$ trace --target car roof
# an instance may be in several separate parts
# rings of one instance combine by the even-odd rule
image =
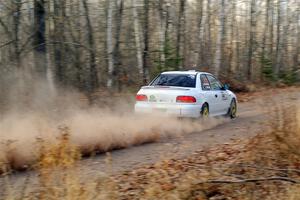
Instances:
[[[187,74],[191,75],[202,74],[209,74],[211,73],[197,71],[195,70],[188,70],[186,71],[168,71],[160,73],[162,74]]]

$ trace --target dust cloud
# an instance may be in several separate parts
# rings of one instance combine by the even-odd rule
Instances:
[[[192,132],[196,132],[213,127],[224,122],[225,119],[209,119],[205,121],[195,120],[180,120],[176,118],[164,117],[158,114],[143,116],[134,114],[133,109],[134,101],[131,99],[119,99],[117,104],[112,107],[98,105],[90,107],[82,101],[82,95],[75,92],[57,91],[50,93],[47,87],[41,84],[33,90],[33,92],[25,102],[15,98],[12,105],[0,118],[0,160],[6,160],[13,168],[25,168],[34,162],[38,157],[38,146],[37,142],[38,138],[51,143],[56,141],[60,134],[59,127],[68,127],[71,142],[79,147],[83,153],[100,152],[109,151],[118,148],[125,148],[129,146],[151,142],[172,137],[178,137]]]

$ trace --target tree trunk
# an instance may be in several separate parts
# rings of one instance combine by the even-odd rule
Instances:
[[[108,75],[107,86],[108,88],[112,88],[113,84],[114,63],[115,63],[113,55],[113,43],[112,38],[113,34],[112,31],[113,13],[113,7],[114,1],[110,0],[107,0],[108,5],[107,18],[107,31],[106,35],[107,39],[107,48],[108,66]]]
[[[46,43],[45,30],[46,30],[45,21],[46,14],[45,9],[45,4],[44,0],[34,0],[34,37],[33,41],[34,51],[34,59],[36,71],[37,71],[40,78],[46,79],[47,67],[46,47]]]
[[[148,56],[149,58],[149,0],[144,0],[144,11],[145,15],[144,20],[144,43],[143,60],[144,71],[143,74],[143,83],[146,85],[150,78],[149,75],[149,66],[148,64],[149,60]]]
[[[88,92],[93,92],[98,86],[98,78],[96,62],[96,49],[94,43],[93,27],[92,27],[89,14],[89,8],[87,4],[87,0],[82,0],[84,11],[86,21],[87,25],[87,33],[89,49],[89,66],[88,85]]]
[[[263,34],[262,47],[262,58],[264,59],[266,58],[265,45],[266,47],[267,34],[269,27],[269,21],[270,5],[270,1],[272,0],[267,0],[266,4],[265,15],[266,15],[265,17],[265,21]]]
[[[66,76],[66,68],[64,60],[65,43],[64,45],[65,37],[65,32],[64,34],[65,25],[64,27],[65,12],[65,8],[64,1],[54,0],[53,3],[54,9],[53,7],[54,15],[54,33],[52,39],[53,39],[54,47],[54,52],[55,72],[56,82],[60,84],[65,84],[66,82],[65,78]]]
[[[281,0],[278,0],[277,5],[277,20],[276,41],[276,56],[275,60],[276,60],[274,72],[275,73],[275,77],[278,78],[280,70],[281,55]]]
[[[230,37],[230,47],[229,62],[228,61],[229,66],[227,69],[227,74],[231,76],[236,72],[237,64],[236,59],[234,60],[236,57],[235,52],[236,52],[235,50],[237,47],[237,41],[238,37],[235,35],[236,31],[235,32],[236,27],[235,27],[237,22],[236,17],[236,0],[231,0],[231,19],[230,30],[231,28]]]
[[[263,35],[261,51],[261,56],[260,72],[262,72],[262,70],[265,64],[266,59],[270,59],[269,55],[267,54],[266,53],[266,45],[268,29],[270,28],[269,26],[269,22],[270,6],[270,1],[272,0],[267,0],[265,10],[265,21]],[[263,73],[260,74],[260,78],[262,81],[263,77]]]
[[[297,75],[298,73],[298,80],[300,80],[300,49],[300,25],[298,24],[296,24],[296,40],[295,53],[293,59],[293,70]],[[297,5],[297,9],[296,22],[299,22],[300,20],[300,2],[298,2]]]
[[[114,77],[114,79],[115,79],[119,80],[117,82],[119,91],[121,91],[121,86],[122,82],[120,82],[121,61],[120,42],[121,31],[122,25],[122,18],[124,5],[124,1],[122,0],[117,0],[116,3],[117,4],[116,6],[118,9],[116,16],[116,24],[115,39],[115,43],[113,51],[113,57],[115,69],[115,73],[113,73]]]
[[[166,33],[166,28],[168,23],[167,18],[167,13],[164,8],[164,5],[163,0],[160,0],[159,3],[159,14],[160,22],[159,39],[159,47],[160,51],[159,64],[159,71],[161,71],[163,67],[164,69],[165,63],[165,51]]]
[[[212,50],[211,43],[212,45],[211,32],[211,0],[207,0],[206,7],[206,28],[205,32],[206,38],[206,63],[208,68],[211,69],[212,69]]]
[[[22,3],[21,0],[16,0],[14,1],[13,2],[13,25],[14,45],[14,54],[16,67],[19,68],[21,67],[20,47],[20,38],[19,34],[20,30],[20,25],[21,11],[21,7]]]
[[[141,41],[140,36],[140,32],[139,17],[137,11],[137,0],[131,0],[132,6],[133,17],[134,29],[135,43],[136,47],[136,51],[137,65],[139,73],[139,77],[141,80],[141,82],[143,82],[144,72],[143,60],[142,49]]]
[[[215,75],[218,76],[219,76],[220,70],[222,67],[222,63],[223,49],[224,41],[225,33],[224,35],[225,25],[225,0],[222,0],[221,5],[219,17],[219,23],[218,28],[216,48],[215,59]]]
[[[82,57],[82,49],[80,48],[75,48],[73,51],[73,62],[75,76],[73,79],[75,87],[79,88],[82,92],[83,91],[87,88],[83,87],[83,86],[86,80],[85,80],[83,76],[84,74],[84,69],[81,62]],[[69,20],[66,22],[70,30],[70,36],[73,43],[77,43],[81,41],[82,41],[82,29],[77,29],[77,27],[81,27],[82,25],[82,21],[80,16],[79,20],[75,20],[73,21]],[[81,2],[77,0],[70,0],[69,2],[71,7],[70,8],[70,14],[73,16],[77,15],[76,14],[81,12]]]
[[[253,72],[252,65],[252,60],[254,48],[255,37],[256,27],[256,0],[251,0],[250,15],[250,30],[249,45],[248,50],[247,67],[247,78],[248,80],[252,80],[252,70]]]
[[[201,66],[202,60],[202,53],[203,31],[202,21],[203,15],[203,0],[199,0],[198,3],[198,13],[197,11],[198,17],[198,35],[197,40],[198,38],[197,45],[197,51],[196,64],[198,68]]]
[[[181,47],[183,31],[182,28],[184,25],[184,21],[185,21],[184,17],[185,13],[185,0],[180,0],[179,15],[178,14],[177,30],[176,39],[177,37],[176,46],[176,67],[177,69],[181,69],[182,67],[182,63],[185,63],[180,60],[182,60]]]
[[[288,40],[290,32],[289,30],[290,28],[290,20],[288,14],[290,12],[289,7],[289,0],[284,0],[283,3],[282,16],[284,17],[282,21],[283,21],[282,24],[281,49],[280,55],[281,55],[280,59],[279,64],[281,68],[280,69],[285,72],[285,71],[289,71],[291,70],[289,67],[289,60],[290,54],[289,56]]]
[[[241,61],[240,59],[241,49],[241,41],[240,32],[239,28],[236,28],[235,30],[235,34],[234,32],[236,42],[235,42],[236,44],[235,49],[236,47],[235,51],[236,59],[235,58],[236,66],[236,72],[240,73],[241,69],[240,65]],[[240,27],[241,25],[241,23],[237,22],[239,25]]]
[[[270,58],[272,61],[273,64],[273,59],[274,55],[273,50],[274,32],[274,0],[271,0],[270,5],[270,18],[271,16],[270,21],[271,19],[270,26],[269,34],[270,36],[268,45],[268,49],[270,57]]]

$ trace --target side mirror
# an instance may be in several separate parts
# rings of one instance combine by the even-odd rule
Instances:
[[[230,86],[229,84],[225,83],[223,87],[223,90],[229,90]]]

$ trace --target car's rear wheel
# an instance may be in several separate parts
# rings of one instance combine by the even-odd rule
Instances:
[[[204,103],[201,109],[201,117],[205,118],[209,116],[209,108],[207,104],[206,102],[205,105]]]
[[[231,102],[230,107],[228,111],[228,112],[227,116],[231,118],[232,119],[236,118],[237,108],[237,104],[234,98]]]

